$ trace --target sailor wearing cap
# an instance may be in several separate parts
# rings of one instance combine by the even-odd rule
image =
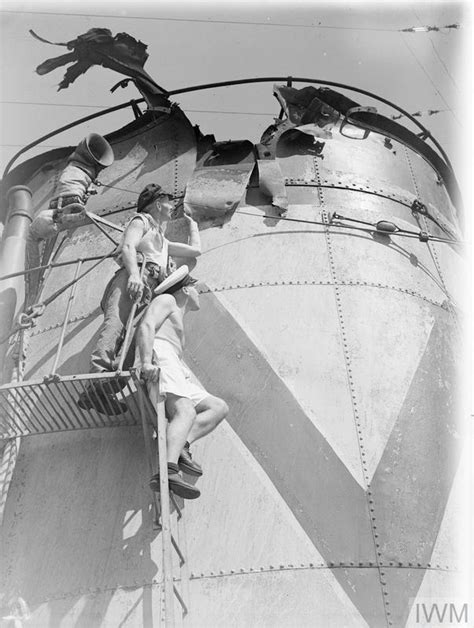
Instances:
[[[151,302],[146,310],[137,332],[137,344],[139,351],[142,376],[146,379],[151,402],[156,405],[162,395],[165,399],[165,410],[169,423],[167,431],[168,479],[170,489],[178,495],[186,499],[193,499],[199,497],[200,491],[182,476],[181,472],[195,476],[203,475],[199,464],[192,459],[189,448],[192,443],[210,433],[228,414],[229,409],[225,401],[208,393],[201,385],[193,380],[190,372],[183,360],[184,338],[184,316],[186,312],[199,310],[199,294],[194,286],[195,280],[187,273],[187,267],[183,266],[169,276],[155,291],[156,296]],[[159,475],[151,477],[150,485],[153,490],[159,491]]]
[[[185,213],[184,215],[189,231],[188,244],[168,241],[164,235],[164,230],[174,206],[172,195],[157,184],[149,184],[140,193],[137,204],[137,213],[133,214],[125,229],[119,248],[117,260],[121,267],[112,278],[106,288],[101,303],[104,319],[95,348],[91,356],[91,373],[111,372],[116,369],[125,328],[133,303],[138,301],[142,306],[149,302],[153,291],[175,267],[169,256],[174,255],[186,258],[195,258],[201,254],[201,244],[197,223]],[[110,386],[110,399],[94,398],[103,394],[89,391],[87,395],[81,395],[78,402],[82,408],[109,409],[109,413],[121,413],[124,409],[113,395],[121,388],[120,380],[115,380]],[[134,347],[133,342],[123,366],[126,371],[132,366]]]

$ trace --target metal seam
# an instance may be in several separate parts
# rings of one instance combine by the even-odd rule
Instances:
[[[251,568],[247,569],[241,568],[236,570],[213,572],[196,574],[191,572],[190,579],[195,580],[207,578],[215,578],[276,572],[287,571],[302,571],[332,569],[378,569],[377,565],[373,563],[349,562],[334,563],[313,563],[297,565],[285,565]],[[425,570],[457,573],[456,569],[438,566],[434,567],[430,564],[391,564],[380,563],[381,567],[389,569],[420,569]]]
[[[381,289],[387,289],[418,298],[431,304],[446,310],[445,299],[441,302],[430,299],[417,292],[399,287],[386,284],[358,281],[345,281],[341,280],[337,281],[297,280],[291,281],[270,281],[245,284],[237,284],[233,285],[208,287],[204,289],[200,288],[198,291],[202,294],[214,292],[221,292],[230,290],[250,288],[271,287],[291,285],[308,286],[314,285],[325,286],[358,286]]]
[[[350,185],[339,185],[331,182],[326,178],[321,184],[315,180],[293,179],[285,179],[285,185],[289,187],[319,187],[331,189],[336,189],[373,195],[402,205],[411,210],[412,204],[417,197],[415,194],[411,194],[411,199],[408,195],[404,196],[400,193],[392,192],[387,192],[380,188],[379,189],[371,188],[366,185],[358,185],[354,183]],[[438,210],[437,211],[443,216],[437,218],[443,227],[459,234],[459,229],[455,224],[451,222]],[[251,186],[257,188],[259,186]],[[456,235],[458,239],[461,237]]]
[[[312,563],[297,565],[284,565],[249,568],[214,572],[190,573],[190,580],[195,580],[213,579],[247,575],[257,575],[285,571],[289,572],[343,569],[376,569],[377,565],[369,563],[354,563],[340,562],[338,563]],[[71,592],[51,595],[38,602],[43,603],[85,595],[94,595],[118,591],[153,587],[162,585],[161,579],[154,579],[150,582],[143,582],[135,581],[130,584],[118,584],[107,587],[89,588],[81,588]],[[456,574],[457,570],[447,566],[443,567],[439,565],[433,566],[429,564],[407,564],[390,564],[389,569],[419,569],[452,573]],[[172,581],[179,582],[180,578],[175,576]]]
[[[72,592],[64,593],[59,593],[55,595],[50,595],[39,602],[39,604],[71,598],[79,596],[90,595],[95,595],[105,593],[111,593],[122,590],[130,591],[132,589],[147,588],[151,588],[155,586],[161,586],[163,581],[154,579],[151,582],[139,582],[135,580],[133,584],[114,585],[109,587],[95,588],[83,588]]]
[[[343,353],[355,425],[355,429],[361,465],[366,486],[364,491],[375,556],[381,590],[381,594],[386,622],[390,627],[392,623],[389,618],[390,612],[389,608],[390,604],[386,583],[380,562],[382,555],[378,535],[376,522],[374,497],[371,490],[370,479],[368,472],[362,434],[362,426],[360,419],[352,370],[352,366],[342,308],[340,289],[339,285],[334,285],[335,301],[343,347]],[[331,276],[334,282],[336,278],[336,269],[329,228],[327,225],[325,232]],[[324,221],[329,224],[328,212],[323,208],[321,213]]]
[[[61,323],[58,322],[49,326],[41,328],[34,329],[28,334],[29,338],[33,337],[45,332],[51,331],[60,327]],[[90,317],[96,312],[97,308],[88,313],[74,317],[69,320],[69,324],[78,322],[86,319]]]
[[[450,295],[441,267],[434,243],[429,241],[425,243],[428,245],[428,250],[432,259],[440,280],[447,295]],[[416,194],[418,198],[420,197],[417,183],[409,153],[406,146],[404,148],[406,157]],[[452,306],[452,301],[451,296],[448,297],[447,308],[458,332],[460,332],[460,328],[458,318],[454,309]],[[428,231],[428,222],[425,216],[421,216],[422,223],[425,231]],[[415,218],[420,226],[420,219],[416,213]]]
[[[383,198],[390,201],[396,202],[410,208],[412,203],[410,200],[394,193],[386,192],[382,189],[371,188],[366,185],[359,185],[355,184],[349,185],[330,183],[327,179],[322,182],[318,181],[313,181],[294,179],[285,179],[285,185],[289,187],[316,187],[322,190],[323,188],[332,189],[337,189],[373,195]]]
[[[371,288],[391,290],[403,294],[417,298],[451,313],[453,316],[457,316],[446,303],[446,301],[438,302],[427,297],[415,291],[385,284],[357,281],[334,281],[296,280],[294,281],[272,281],[240,284],[225,286],[217,286],[198,289],[200,294],[229,291],[239,289],[266,287],[275,287],[288,285],[311,286],[359,286]],[[43,333],[51,331],[60,327],[61,323],[58,322],[49,326],[35,329],[29,332],[28,337],[31,338]],[[79,322],[93,316],[97,308],[91,311],[91,312],[71,318],[69,322],[74,323]]]
[[[178,154],[179,146],[178,127],[175,120],[173,119],[171,127],[172,128],[173,138],[174,157],[173,160],[173,193],[176,198],[178,192],[179,176],[179,152]]]

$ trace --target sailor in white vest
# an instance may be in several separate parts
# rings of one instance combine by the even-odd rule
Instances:
[[[117,259],[121,267],[112,278],[106,288],[101,302],[104,318],[95,347],[92,353],[90,370],[94,373],[109,372],[117,368],[118,358],[124,337],[126,324],[134,302],[144,306],[151,300],[152,292],[171,270],[169,259],[170,255],[186,258],[195,258],[201,254],[200,236],[197,224],[190,216],[184,214],[189,230],[188,244],[168,241],[164,235],[164,230],[174,208],[173,197],[158,184],[148,184],[138,197],[137,213],[132,216],[125,229],[119,249],[120,253]],[[110,414],[119,414],[126,410],[125,406],[115,398],[115,393],[123,387],[119,379],[100,389],[92,388],[80,396],[78,403],[84,409],[93,409]],[[127,371],[133,364],[134,348],[132,345],[122,368]],[[141,279],[140,268],[144,263],[145,268]]]

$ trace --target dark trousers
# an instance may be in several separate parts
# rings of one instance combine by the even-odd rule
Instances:
[[[127,293],[128,272],[122,267],[115,274],[107,285],[101,303],[101,307],[104,313],[104,320],[101,326],[96,346],[91,356],[91,372],[96,373],[113,371],[117,369],[120,357],[120,353],[125,336],[127,321],[133,305],[133,301]],[[144,277],[145,289],[142,301],[137,309],[137,313],[146,306],[154,289],[158,284],[158,279],[150,276],[146,271]],[[128,370],[133,367],[135,356],[135,341],[133,337],[123,365],[123,370]]]

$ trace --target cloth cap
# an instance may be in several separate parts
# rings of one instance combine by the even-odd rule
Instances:
[[[146,207],[154,201],[161,197],[167,197],[173,200],[174,196],[166,191],[158,184],[151,183],[146,186],[139,195],[137,205],[137,211],[139,212],[143,211]]]
[[[154,295],[157,296],[160,294],[172,294],[177,291],[186,286],[195,284],[197,280],[191,276],[187,265],[183,265],[174,271],[157,286],[154,291]]]
[[[163,292],[166,294],[172,294],[178,291],[182,288],[187,286],[191,286],[197,283],[197,279],[188,274],[180,281]]]

